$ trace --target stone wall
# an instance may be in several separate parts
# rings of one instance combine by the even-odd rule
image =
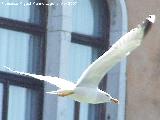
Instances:
[[[127,62],[127,89],[126,110],[126,120],[158,120],[160,117],[160,92],[159,94],[160,88],[160,29],[160,1],[158,0],[126,0],[127,4],[128,14],[128,18],[129,30],[134,27],[147,17],[150,14],[155,14],[156,16],[156,22],[152,28],[152,29],[146,37],[141,46],[137,49],[128,57]]]

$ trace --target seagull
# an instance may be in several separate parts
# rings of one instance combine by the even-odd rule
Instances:
[[[53,94],[63,97],[67,97],[79,102],[81,102],[93,104],[105,103],[109,102],[114,103],[119,103],[118,99],[114,98],[109,94],[106,92],[99,89],[98,86],[100,82],[107,72],[116,64],[123,58],[127,56],[135,49],[139,46],[140,46],[143,39],[150,29],[152,25],[155,21],[155,15],[149,15],[143,23],[130,31],[123,36],[107,51],[90,65],[88,67],[82,74],[76,83],[71,82],[61,78],[48,76],[45,76],[33,74],[22,72],[17,71],[5,66],[4,67],[10,71],[15,73],[18,74],[31,77],[36,79],[45,81],[49,83],[58,87],[58,90],[48,92],[46,93]]]

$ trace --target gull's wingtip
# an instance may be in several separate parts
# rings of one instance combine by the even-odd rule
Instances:
[[[153,23],[155,22],[156,16],[154,15],[148,15],[150,16],[146,18],[147,20]]]

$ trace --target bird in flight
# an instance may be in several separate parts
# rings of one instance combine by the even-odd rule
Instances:
[[[21,72],[13,70],[7,67],[4,68],[6,68],[10,71],[15,73],[18,74],[31,77],[36,79],[45,81],[49,83],[58,87],[59,89],[56,91],[52,91],[46,93],[52,94],[55,94],[59,96],[66,97],[70,98],[76,101],[88,103],[95,104],[110,102],[115,103],[119,103],[119,101],[106,92],[99,89],[98,86],[100,82],[107,72],[116,64],[123,58],[128,55],[135,49],[140,45],[144,37],[148,32],[155,21],[155,15],[149,15],[143,23],[130,31],[123,36],[107,51],[90,65],[88,67],[82,74],[76,83],[71,82],[57,77],[45,76]]]

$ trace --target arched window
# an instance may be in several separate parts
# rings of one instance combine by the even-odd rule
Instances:
[[[106,51],[108,47],[109,29],[109,23],[110,25],[109,18],[109,12],[107,4],[108,3],[104,0],[80,0],[76,6],[73,6],[72,17],[72,29],[71,38],[70,57],[70,66],[71,64],[70,72],[70,76],[73,81],[76,81],[89,64],[90,64],[97,58]],[[75,103],[75,117],[74,115],[75,120],[104,120],[105,118],[106,108],[105,104],[97,105],[80,104],[76,102]],[[103,79],[103,84],[100,85],[101,89],[106,89],[106,77],[104,81]]]

